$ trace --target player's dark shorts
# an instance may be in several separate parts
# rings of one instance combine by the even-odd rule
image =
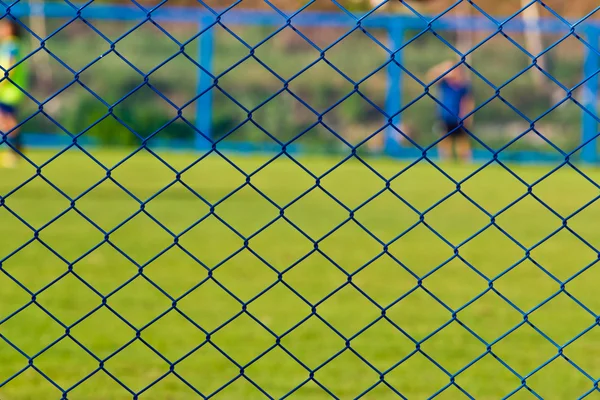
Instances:
[[[441,125],[442,129],[442,135],[450,137],[462,137],[467,136],[467,132],[463,128],[459,122],[455,121],[442,121]]]
[[[0,113],[5,114],[12,115],[16,115],[16,111],[17,112],[15,105],[11,105],[0,102]]]
[[[7,104],[0,102],[0,113],[6,115],[16,116],[17,112],[16,106]],[[14,147],[21,148],[22,142],[21,135],[17,134],[10,134],[8,138],[9,143]]]

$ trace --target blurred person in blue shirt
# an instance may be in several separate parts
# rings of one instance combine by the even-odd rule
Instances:
[[[439,91],[433,96],[438,100],[437,114],[441,127],[441,132],[443,139],[438,145],[441,158],[445,160],[450,159],[454,152],[459,159],[466,162],[470,161],[472,157],[472,147],[469,135],[465,129],[471,131],[473,117],[465,118],[474,108],[474,100],[471,87],[462,66],[456,67],[453,62],[449,61],[436,66],[428,72],[428,78],[430,82],[440,78],[436,83]]]

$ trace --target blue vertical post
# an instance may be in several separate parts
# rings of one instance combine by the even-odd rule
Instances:
[[[402,94],[403,90],[402,79],[402,69],[397,65],[403,62],[402,54],[403,50],[397,51],[403,45],[404,33],[404,28],[402,19],[398,17],[390,18],[388,29],[389,41],[389,46],[392,51],[396,51],[394,58],[395,62],[391,62],[388,66],[387,71],[388,78],[387,81],[386,102],[385,107],[387,115],[394,115],[402,108]],[[391,126],[387,128],[385,136],[385,153],[389,155],[398,155],[402,149],[398,137],[399,133]],[[402,117],[399,115],[394,118],[393,122],[398,128]]]
[[[212,127],[213,103],[212,90],[198,98],[196,105],[196,128],[205,135],[212,139]],[[198,40],[198,45],[199,63],[205,70],[214,75],[214,29],[211,28],[201,34]],[[202,70],[198,69],[197,94],[202,93],[213,85],[213,77]],[[206,146],[206,141],[202,136],[198,134],[195,141],[195,147],[199,149]],[[204,29],[213,22],[209,15],[201,18],[200,30]]]
[[[583,126],[582,143],[586,143],[596,137],[598,133],[598,122],[596,118],[598,115],[598,95],[600,79],[599,77],[600,69],[600,56],[598,55],[600,40],[600,30],[594,26],[589,26],[586,29],[588,43],[594,48],[592,50],[586,46],[586,53],[584,67],[584,76],[586,79],[591,77],[584,86],[584,107],[594,115],[590,115],[586,110],[583,116]],[[582,148],[581,152],[583,161],[589,163],[593,163],[598,161],[598,144],[597,140],[593,140]]]

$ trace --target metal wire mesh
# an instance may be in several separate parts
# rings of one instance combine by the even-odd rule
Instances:
[[[367,27],[386,1],[360,17],[335,0],[330,0],[353,24],[328,45],[322,47],[293,25],[315,1],[310,1],[293,13],[283,11],[267,0],[263,0],[282,22],[278,27],[251,45],[227,24],[227,16],[239,7],[241,0],[218,10],[201,1],[203,27],[183,42],[176,37],[154,16],[162,11],[168,15],[166,0],[150,8],[131,0],[143,18],[115,37],[110,37],[84,15],[93,0],[83,5],[64,2],[73,14],[47,37],[40,37],[23,22],[23,28],[39,42],[39,47],[4,74],[4,80],[11,80],[11,70],[44,52],[63,68],[70,81],[42,101],[21,87],[33,105],[31,114],[20,123],[19,128],[42,116],[70,137],[66,146],[41,163],[26,153],[20,155],[35,173],[0,196],[0,207],[28,231],[29,239],[0,256],[0,270],[28,299],[0,318],[0,338],[26,362],[23,367],[0,379],[0,388],[7,387],[32,371],[51,384],[64,399],[75,398],[76,390],[101,373],[119,385],[129,397],[138,398],[172,377],[190,389],[189,397],[216,397],[240,380],[249,383],[263,398],[288,397],[310,384],[329,397],[342,397],[317,378],[320,371],[350,353],[376,376],[369,385],[350,397],[368,397],[380,386],[401,399],[406,396],[387,379],[392,373],[418,356],[443,376],[444,384],[426,397],[435,397],[455,388],[469,399],[475,397],[459,383],[460,377],[489,355],[519,381],[503,398],[522,392],[543,398],[529,383],[531,378],[561,358],[586,378],[589,389],[576,397],[585,397],[598,391],[598,378],[564,354],[566,349],[600,324],[600,316],[565,287],[597,264],[599,251],[594,244],[570,226],[571,221],[598,201],[600,185],[574,162],[582,151],[584,160],[595,160],[597,130],[566,151],[538,130],[538,122],[563,105],[579,108],[590,125],[599,122],[595,98],[577,99],[577,90],[598,85],[598,31],[590,14],[570,22],[540,1],[532,0],[553,15],[566,32],[541,54],[532,54],[506,30],[524,10],[500,21],[472,1],[460,1],[430,20],[405,2],[404,6],[420,19],[423,29],[389,44]],[[465,67],[489,88],[490,95],[464,118],[475,115],[493,101],[500,101],[524,121],[527,128],[496,149],[481,139],[476,129],[461,126],[486,154],[486,161],[458,180],[432,156],[443,137],[423,145],[404,133],[399,124],[400,117],[424,97],[444,108],[433,89],[443,75],[428,83],[400,60],[401,51],[423,36],[432,34],[458,57],[454,67]],[[464,54],[435,29],[437,22],[461,3],[467,3],[496,28]],[[502,36],[529,58],[528,65],[501,83],[494,83],[470,63],[470,56],[488,42]],[[595,256],[589,264],[567,277],[557,277],[531,256],[536,249],[566,231]],[[565,342],[559,342],[530,321],[530,315],[564,294],[593,321]],[[528,115],[503,96],[503,89],[530,71],[542,74],[562,91],[562,97],[538,116]],[[285,30],[291,29],[319,56],[285,78],[258,56],[261,47]],[[503,153],[518,140],[532,133],[558,154],[561,161],[532,181],[521,177],[515,167],[503,161]],[[368,45],[384,51],[386,60],[366,76],[351,77],[327,57],[330,51],[357,30],[369,38]],[[519,258],[495,274],[486,274],[462,255],[463,248],[493,228],[520,250]],[[97,287],[78,272],[78,265],[102,246],[108,246],[136,268],[136,274],[107,291]],[[141,70],[130,58],[118,51],[118,44],[149,23],[176,47],[174,54],[149,70]],[[71,24],[82,24],[96,33],[107,49],[84,65],[72,66],[45,44]],[[493,349],[522,327],[531,328],[552,346],[552,355],[525,372],[516,369]],[[459,304],[450,304],[427,288],[425,281],[457,260],[486,283],[485,289]],[[541,301],[526,307],[517,304],[498,287],[499,280],[529,261],[558,287]],[[536,189],[565,166],[595,189],[592,198],[565,214],[536,193]],[[491,340],[461,321],[461,313],[490,293],[501,297],[503,305],[518,313],[518,321]],[[259,64],[278,83],[279,89],[251,107],[228,91],[223,82],[227,74],[249,60]],[[352,88],[333,104],[320,109],[294,90],[295,82],[318,63],[324,63]],[[493,213],[463,189],[491,165],[499,168],[518,184],[523,193]],[[556,220],[560,226],[525,245],[497,221],[524,201],[533,201]],[[207,275],[176,295],[148,276],[149,267],[174,249],[182,252]],[[537,64],[540,58],[567,40],[575,39],[589,52],[586,76],[569,86]],[[249,173],[219,147],[246,125],[275,142],[276,153]],[[109,99],[82,81],[83,74],[107,57],[125,64],[142,80],[118,99]],[[355,283],[359,275],[382,259],[389,258],[415,282],[414,286],[384,302]],[[273,277],[250,296],[242,296],[215,276],[223,265],[245,251],[251,253]],[[354,343],[383,320],[412,348],[384,369],[356,350]],[[71,332],[99,312],[108,312],[129,329],[131,337],[119,346],[101,355]],[[73,86],[85,91],[106,110],[73,132],[47,110],[53,99]],[[382,124],[364,137],[354,142],[326,119],[332,110],[354,95],[379,114]],[[32,287],[5,267],[32,245],[40,245],[57,258],[65,270],[40,287]],[[430,356],[425,346],[457,324],[482,346],[484,350],[452,370]],[[348,288],[353,288],[377,315],[350,334],[318,311],[327,301]],[[85,135],[109,120],[127,129],[137,148],[110,167],[85,145]],[[426,272],[418,273],[390,248],[420,228],[452,253]],[[178,372],[179,367],[204,348],[214,349],[236,371],[230,380],[203,390]],[[315,299],[286,282],[288,277],[300,264],[318,255],[342,274],[343,282]],[[2,332],[1,328],[33,308],[40,310],[62,333],[34,352],[21,348],[18,339]],[[378,251],[351,272],[327,251],[326,242],[350,223],[356,224],[369,241],[374,241]],[[309,313],[283,330],[274,330],[250,309],[282,284]],[[417,206],[394,188],[396,182],[424,163],[440,174],[452,189],[426,206]],[[448,315],[435,329],[417,336],[389,316],[391,310],[420,292]],[[458,195],[484,216],[485,223],[459,240],[429,224],[430,216]],[[46,353],[67,340],[92,359],[93,369],[66,385],[38,366]],[[106,364],[134,346],[143,346],[159,358],[166,369],[136,389]],[[237,311],[212,327],[204,326],[180,307],[192,293],[213,284],[234,304]],[[74,193],[45,175],[48,168],[75,148],[101,172],[95,184]],[[312,366],[297,355],[287,339],[315,319],[344,345]],[[308,251],[275,264],[256,251],[250,243],[280,222],[310,244]],[[194,347],[175,356],[164,354],[144,334],[174,313],[186,320],[199,337]],[[98,304],[75,319],[60,316],[38,299],[66,279],[76,279]],[[331,141],[341,144],[346,154],[317,174],[291,150],[302,137],[316,127],[325,131]],[[92,214],[79,206],[88,194],[110,182],[116,192],[133,202],[132,211],[109,229],[96,222]],[[402,207],[408,208],[415,220],[385,239],[376,230],[360,222],[356,215],[384,196],[389,196]],[[168,95],[169,89],[153,83],[153,77],[175,57],[185,57],[203,76],[192,98],[177,102]],[[241,183],[231,188],[225,196],[209,196],[200,192],[184,178],[189,171],[214,157],[241,176]],[[18,203],[10,203],[30,182],[42,180],[67,206],[43,224],[32,223]],[[141,280],[155,289],[166,306],[148,321],[132,323],[134,317],[112,307],[111,300]],[[391,175],[382,174],[362,152],[372,138],[398,135],[417,155]],[[205,150],[181,169],[150,144],[174,124],[181,124],[203,143]],[[166,219],[155,217],[151,202],[176,186],[193,197],[204,211],[189,225],[175,230]],[[72,258],[44,235],[54,223],[73,214],[86,221],[99,240]],[[420,91],[417,97],[401,105],[399,100],[386,103],[363,92],[363,85],[376,74],[389,68],[400,69]],[[267,337],[264,349],[242,361],[215,342],[214,337],[245,318],[254,322]],[[357,161],[379,186],[360,202],[349,202],[322,184],[350,161]],[[277,350],[301,370],[302,380],[278,395],[247,371]],[[342,210],[343,218],[320,233],[310,232],[289,215],[296,204],[317,192]],[[119,115],[118,106],[140,93],[159,97],[173,109],[172,117],[145,133],[135,130],[135,117]],[[207,36],[218,26],[241,44],[247,54],[218,73],[202,62],[202,51],[209,51],[210,40],[197,52],[189,47]],[[150,193],[141,194],[115,176],[124,165],[133,164],[138,153],[145,152],[169,171],[169,178]],[[283,155],[310,181],[283,202],[254,182]],[[247,189],[276,211],[252,229],[245,229],[221,216],[218,208]],[[184,243],[185,234],[212,220],[242,244],[207,264],[197,252],[198,243]],[[114,239],[121,229],[139,216],[149,218],[167,236],[167,247],[156,247],[149,259],[140,260],[136,251],[153,245],[140,242],[136,248],[122,248]],[[267,127],[256,115],[283,94],[291,97],[311,116],[296,134],[278,132],[280,126]],[[211,93],[217,93],[240,108],[242,119],[218,136],[211,135],[212,126],[187,116],[212,105]],[[12,131],[2,134],[2,145],[14,148],[8,139]],[[4,3],[6,18],[18,6]],[[73,232],[70,241],[78,242],[80,233]],[[160,325],[167,336],[170,328]],[[220,180],[219,171],[211,178]],[[390,339],[374,337],[373,341]]]

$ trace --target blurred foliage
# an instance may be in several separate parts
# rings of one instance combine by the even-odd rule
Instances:
[[[282,79],[290,79],[289,90],[262,104],[283,88],[282,82],[257,61],[248,58],[219,79],[219,90],[213,90],[212,126],[214,137],[235,141],[272,142],[265,131],[280,140],[290,140],[315,125],[320,113],[325,126],[312,129],[296,141],[305,145],[324,148],[341,146],[333,131],[355,143],[382,127],[388,119],[377,110],[384,109],[387,95],[388,70],[379,68],[387,61],[387,52],[365,35],[355,32],[327,51],[324,60],[314,63],[320,54],[291,29],[280,33],[256,49],[255,56]],[[78,79],[85,87],[76,82],[48,103],[44,111],[70,133],[94,137],[104,145],[134,145],[151,136],[151,141],[166,140],[192,141],[197,134],[192,126],[196,119],[198,68],[182,54],[156,69],[180,48],[151,24],[145,24],[115,46],[118,52],[131,66],[114,53],[87,67]],[[471,62],[474,68],[493,84],[502,85],[527,66],[527,57],[511,43],[501,38],[496,38],[473,53]],[[73,68],[81,68],[94,60],[108,45],[89,28],[74,25],[47,41],[46,47]],[[530,124],[501,100],[496,99],[476,113],[476,128],[486,142],[503,143],[527,129]],[[401,116],[413,127],[418,143],[427,144],[436,138],[434,129],[435,103],[426,96],[414,102],[424,91],[422,84],[403,73],[403,104],[412,104]],[[431,33],[407,45],[403,55],[403,66],[422,81],[428,68],[453,56],[453,52]],[[534,119],[544,114],[555,102],[535,89],[531,71],[502,88],[502,97],[529,118]],[[566,147],[572,147],[579,140],[581,111],[573,105],[561,107],[538,121],[548,129],[542,132]],[[582,81],[583,47],[575,40],[555,48],[551,55],[555,61],[550,72],[568,88]],[[214,68],[218,75],[248,55],[248,50],[223,29],[218,28]],[[73,81],[73,75],[57,62],[52,62],[54,81],[51,88],[33,87],[33,94],[41,101]],[[343,28],[302,29],[303,34],[326,47],[347,33]],[[274,31],[271,27],[243,28],[233,25],[232,30],[249,43],[257,43]],[[477,104],[484,104],[496,93],[488,84],[471,73]],[[62,129],[49,119],[37,117],[28,122],[24,130],[38,132],[58,132]],[[193,24],[165,24],[164,29],[183,42],[198,31]],[[126,23],[94,22],[97,28],[111,37],[130,29]],[[185,51],[193,60],[198,58],[197,40],[186,46]],[[359,94],[351,94],[355,85],[337,72],[332,65],[358,84]],[[386,44],[386,32],[372,30],[371,34]],[[448,41],[453,39],[452,32],[440,32]],[[24,115],[38,108],[32,104],[25,108]],[[143,74],[153,70],[145,84]],[[408,31],[407,38],[419,33]],[[177,107],[183,107],[179,119]],[[111,105],[114,116],[108,115]],[[247,120],[250,111],[253,121]],[[547,37],[551,42],[559,38]],[[52,21],[57,26],[63,21]]]

